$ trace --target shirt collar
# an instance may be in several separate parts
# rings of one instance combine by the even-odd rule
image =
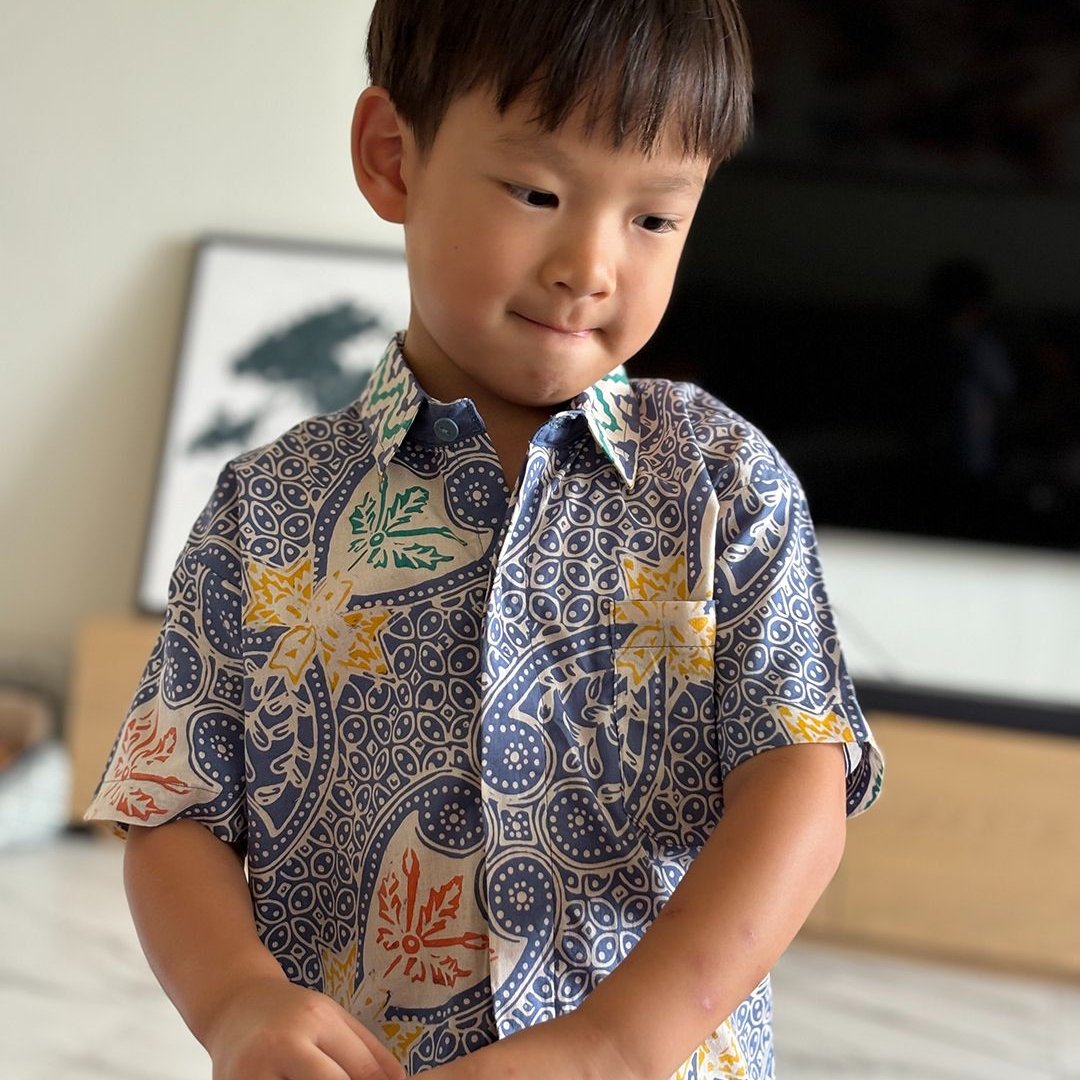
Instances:
[[[571,403],[571,409],[580,409],[585,416],[594,440],[616,469],[627,488],[633,488],[636,472],[639,431],[638,416],[638,401],[623,367],[619,367],[599,380],[576,397]]]
[[[431,402],[408,366],[402,350],[404,334],[400,332],[392,339],[368,381],[358,401],[358,410],[372,437],[377,468],[383,474],[425,402]],[[613,465],[628,489],[633,486],[636,471],[638,432],[637,397],[630,384],[624,369],[620,367],[602,378],[573,399],[568,409],[583,414],[595,443]]]
[[[390,461],[412,424],[420,407],[426,396],[405,361],[401,348],[404,335],[399,333],[390,342],[371,375],[358,401],[359,414],[367,425],[373,442],[375,462],[380,473],[385,473]]]

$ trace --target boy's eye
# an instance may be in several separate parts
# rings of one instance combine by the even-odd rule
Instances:
[[[559,199],[553,194],[524,186],[507,183],[506,187],[512,197],[529,206],[545,208],[557,207]]]
[[[635,220],[643,228],[650,232],[663,233],[677,231],[677,222],[673,219],[663,217],[655,215],[643,215]]]

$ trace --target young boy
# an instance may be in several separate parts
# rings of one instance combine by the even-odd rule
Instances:
[[[747,41],[733,0],[481,0],[377,0],[368,43],[372,83],[356,105],[351,143],[358,186],[379,216],[403,224],[413,300],[408,328],[391,343],[360,400],[229,463],[178,560],[164,626],[88,817],[115,821],[129,835],[124,874],[134,918],[152,969],[214,1061],[215,1080],[395,1077],[430,1070],[439,1077],[766,1078],[773,1075],[768,974],[833,874],[843,849],[845,816],[867,808],[879,790],[883,765],[852,692],[824,592],[810,518],[796,478],[762,433],[697,387],[660,380],[628,381],[622,369],[658,326],[705,179],[745,138],[751,88]]]

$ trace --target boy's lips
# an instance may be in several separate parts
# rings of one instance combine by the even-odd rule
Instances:
[[[544,330],[572,337],[583,338],[587,337],[593,333],[596,327],[577,327],[558,320],[549,321],[530,317],[518,312],[512,312],[527,323]]]

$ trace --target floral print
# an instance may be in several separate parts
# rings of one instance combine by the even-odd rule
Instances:
[[[177,732],[174,726],[161,733],[154,709],[132,716],[124,730],[103,795],[121,815],[148,824],[153,818],[167,816],[169,812],[168,806],[159,805],[156,799],[168,796],[187,796],[191,791],[189,784],[179,776],[163,772],[160,767],[172,760],[176,748]]]
[[[429,980],[436,984],[453,987],[460,977],[471,975],[472,971],[461,966],[454,954],[454,949],[488,950],[488,936],[467,931],[456,934],[452,932],[461,900],[462,876],[456,875],[438,887],[431,887],[426,902],[418,906],[421,871],[420,859],[410,847],[402,856],[401,877],[394,871],[382,880],[378,894],[379,927],[376,940],[394,957],[382,975],[389,976],[399,964],[404,964],[402,974],[417,982]]]
[[[369,493],[365,494],[360,504],[355,507],[349,519],[353,532],[361,537],[349,544],[349,550],[361,553],[350,567],[364,559],[372,566],[382,569],[388,565],[388,555],[392,555],[394,566],[432,570],[442,563],[451,561],[452,556],[442,553],[434,546],[410,538],[435,536],[466,543],[446,527],[431,527],[405,528],[427,505],[429,494],[424,487],[411,486],[395,494],[391,503],[387,506],[387,480],[385,474],[380,484],[378,501]]]

